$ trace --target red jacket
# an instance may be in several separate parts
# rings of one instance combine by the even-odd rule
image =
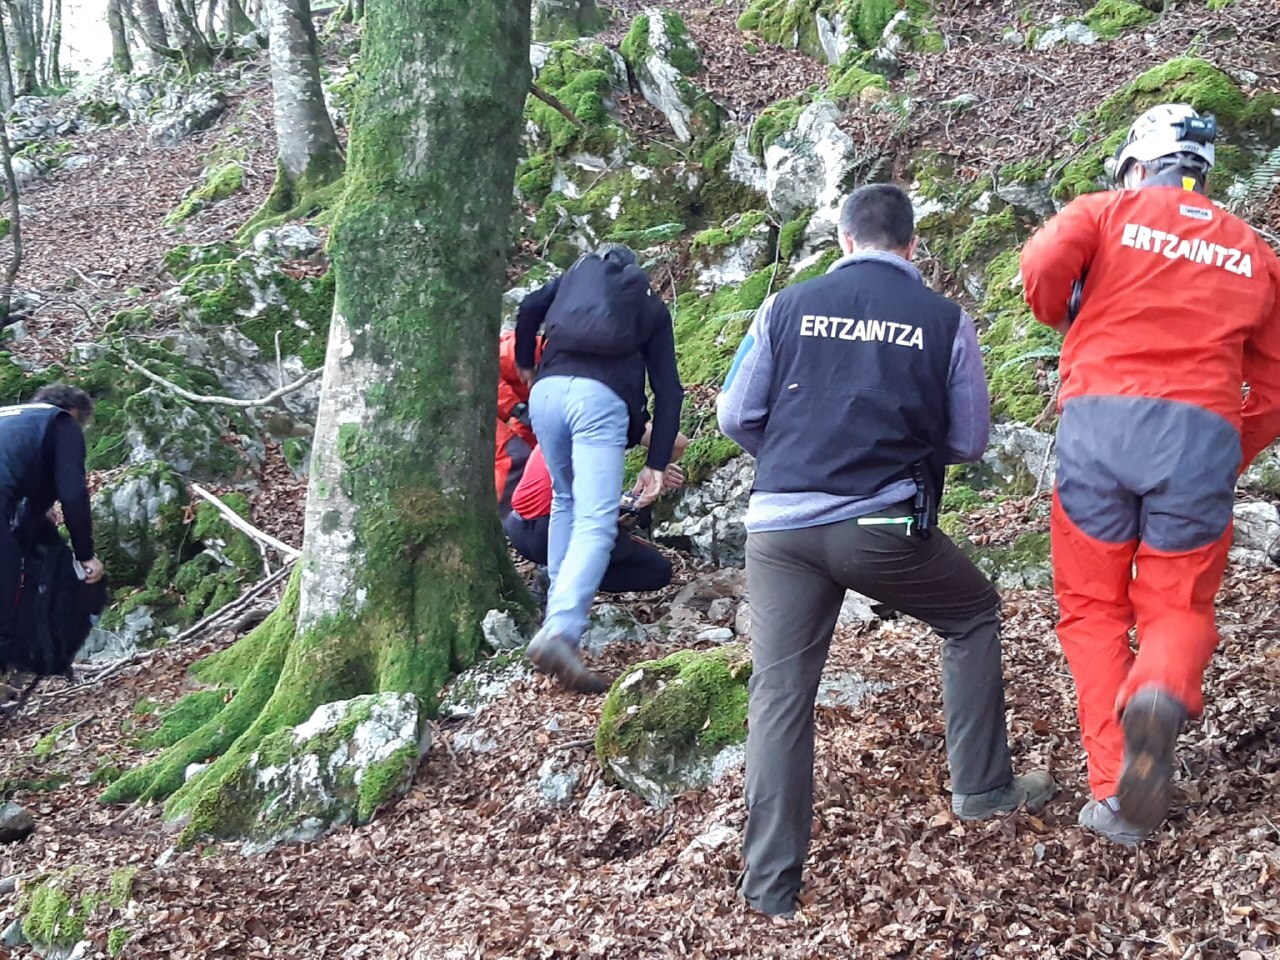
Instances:
[[[1074,281],[1086,276],[1080,312],[1067,332],[1061,355],[1061,401],[1082,395],[1122,395],[1151,397],[1194,404],[1222,415],[1242,432],[1243,469],[1280,434],[1280,259],[1247,223],[1212,204],[1205,196],[1176,186],[1150,186],[1140,189],[1087,194],[1071,202],[1030,239],[1020,255],[1026,300],[1039,322],[1061,329]],[[1250,384],[1248,398],[1241,402],[1242,382]]]

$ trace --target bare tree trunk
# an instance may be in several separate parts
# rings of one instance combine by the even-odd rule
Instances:
[[[286,213],[309,201],[309,194],[341,178],[344,163],[338,139],[325,105],[319,70],[317,40],[308,0],[268,0],[269,39],[278,161],[276,181],[263,213],[274,214]]]
[[[62,86],[62,80],[60,58],[60,50],[62,42],[62,0],[54,0],[54,4],[49,33],[49,53],[48,57],[49,75],[53,83],[58,86]]]
[[[159,69],[166,60],[180,58],[178,52],[171,46],[163,17],[157,0],[121,0],[121,5],[124,12],[145,50],[148,66],[153,70]]]
[[[121,11],[120,0],[108,0],[108,24],[112,41],[112,64],[114,72],[118,74],[126,75],[132,72],[133,64],[124,27],[124,21]]]
[[[20,204],[16,179],[12,166],[11,149],[4,117],[0,114],[0,162],[2,162],[9,203],[8,235],[12,243],[12,253],[5,274],[3,289],[0,293],[0,329],[9,322],[14,284],[22,259],[22,248],[20,218]],[[0,23],[0,33],[4,29]]]
[[[37,60],[37,85],[42,88],[48,84],[47,62],[45,51],[45,26],[44,9],[42,0],[29,0],[32,10],[33,36]]]
[[[11,63],[6,29],[3,16],[0,16],[0,109],[6,113],[12,108],[15,97],[14,81],[11,69]]]
[[[204,34],[211,44],[216,40],[217,36],[215,20],[215,16],[218,0],[205,0],[204,23]]]

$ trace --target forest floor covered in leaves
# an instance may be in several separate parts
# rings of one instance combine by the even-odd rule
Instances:
[[[105,807],[96,802],[106,777],[145,758],[140,740],[156,722],[138,703],[172,703],[189,689],[188,663],[233,641],[231,631],[143,655],[80,684],[46,681],[23,711],[1,724],[0,778],[38,818],[38,832],[23,844],[0,847],[0,880],[81,866],[97,875],[137,866],[131,904],[93,915],[91,957],[105,956],[107,930],[122,923],[135,930],[125,958],[604,958],[1086,957],[1280,957],[1280,582],[1275,572],[1234,569],[1222,591],[1223,643],[1209,671],[1206,715],[1181,738],[1179,791],[1170,823],[1136,853],[1113,847],[1074,826],[1086,789],[1070,678],[1053,632],[1054,606],[1046,590],[1006,595],[1005,657],[1011,739],[1019,768],[1048,765],[1063,787],[1042,817],[1019,814],[982,824],[961,824],[949,813],[936,640],[912,620],[839,630],[829,670],[885,684],[856,708],[820,707],[814,829],[803,908],[793,921],[768,920],[745,909],[734,894],[745,814],[740,773],[658,811],[604,782],[591,746],[602,700],[566,695],[544,677],[529,677],[471,719],[444,721],[409,793],[365,827],[249,859],[227,845],[178,851],[157,807]],[[262,73],[219,127],[171,151],[146,149],[137,130],[91,132],[103,164],[55,176],[30,188],[24,284],[70,300],[40,313],[23,348],[39,359],[60,359],[74,342],[93,339],[111,312],[161,292],[160,257],[176,243],[224,240],[264,198],[273,168],[269,88]],[[1071,47],[1032,56],[992,44],[1013,5],[941,3],[956,45],[944,55],[913,55],[932,89],[895,151],[946,142],[978,170],[1044,146],[1058,121],[1101,99],[1141,66],[1184,52],[1191,37],[1182,26],[1097,48]],[[748,55],[732,25],[742,5],[676,0],[708,58],[708,87],[740,120],[822,78],[824,70],[802,55],[768,47]],[[247,192],[198,215],[182,234],[158,225],[199,176],[201,158],[213,143],[229,136],[248,147]],[[1215,18],[1243,25],[1246,39],[1212,49],[1213,60],[1260,70],[1275,61],[1277,15],[1272,0],[1243,0]],[[277,473],[254,502],[254,522],[296,544],[302,489]],[[569,806],[548,808],[538,792],[538,770],[549,757],[580,766],[583,775]],[[974,527],[999,538],[1027,527],[1032,509],[1024,501],[975,517]],[[975,91],[987,107],[949,120],[929,104]],[[668,650],[653,646],[612,651],[602,665],[609,672]],[[0,891],[0,929],[14,916],[18,895]],[[1035,10],[1078,12],[1081,4],[1041,0]],[[1280,190],[1262,222],[1280,230]],[[1110,75],[1107,58],[1125,58],[1125,70]],[[477,739],[493,742],[490,753],[470,749]]]
[[[97,913],[88,930],[102,948],[109,925],[125,920],[137,930],[124,956],[141,958],[350,957],[462,960],[466,958],[979,957],[1043,956],[1275,957],[1280,943],[1280,577],[1233,569],[1222,592],[1222,644],[1209,672],[1206,714],[1180,740],[1178,792],[1170,822],[1136,853],[1108,844],[1074,826],[1086,789],[1070,678],[1053,634],[1053,598],[1043,590],[1006,595],[1005,658],[1011,740],[1018,768],[1049,766],[1063,787],[1041,818],[1020,813],[981,824],[961,824],[950,812],[940,705],[938,641],[909,619],[838,632],[828,673],[852,673],[884,686],[856,708],[819,707],[814,826],[803,908],[792,921],[768,920],[746,909],[734,893],[745,813],[740,772],[657,811],[603,779],[591,745],[602,700],[563,693],[543,676],[529,676],[471,718],[442,721],[410,792],[365,828],[340,830],[321,841],[246,859],[233,847],[210,845],[179,852],[156,807],[106,808],[97,803],[102,770],[138,762],[153,717],[134,711],[140,701],[174,702],[184,690],[187,663],[233,639],[225,634],[193,646],[164,649],[86,686],[48,681],[26,712],[7,723],[0,781],[28,783],[15,797],[38,817],[39,831],[22,845],[0,848],[0,878],[80,865],[102,874],[138,866],[131,906]],[[548,806],[538,788],[538,769],[552,757],[583,774],[568,806]],[[666,651],[657,645],[610,652],[599,665],[608,672]],[[62,725],[47,758],[35,759],[36,743]],[[0,894],[0,918],[12,916],[17,897]],[[1019,521],[1007,508],[992,533]]]

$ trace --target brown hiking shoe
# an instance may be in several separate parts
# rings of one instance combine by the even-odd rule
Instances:
[[[540,671],[553,675],[564,689],[593,694],[606,692],[610,685],[604,678],[585,667],[575,647],[560,634],[536,637],[527,649],[528,656]]]
[[[1125,739],[1125,753],[1117,794],[1121,814],[1125,820],[1142,830],[1153,831],[1167,815],[1172,795],[1172,781],[1176,740],[1187,711],[1171,694],[1157,687],[1145,687],[1130,699],[1123,712],[1122,723]]]

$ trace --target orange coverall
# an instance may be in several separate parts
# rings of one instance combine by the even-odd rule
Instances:
[[[495,487],[501,513],[505,515],[510,508],[510,499],[536,441],[532,428],[513,417],[513,410],[519,403],[528,403],[531,385],[520,381],[515,356],[515,332],[510,331],[501,334],[499,350],[499,374],[497,404],[497,424],[495,450]],[[535,357],[540,359],[544,339],[538,338]]]
[[[1073,201],[1031,238],[1020,255],[1026,299],[1038,321],[1063,330],[1073,283],[1084,277],[1082,304],[1062,347],[1057,471],[1051,525],[1054,580],[1059,609],[1058,634],[1076,684],[1091,790],[1097,799],[1114,796],[1124,753],[1119,717],[1129,698],[1145,685],[1164,688],[1195,717],[1203,711],[1202,675],[1218,642],[1214,605],[1231,541],[1235,481],[1252,460],[1280,434],[1280,260],[1251,227],[1167,173],[1135,190],[1088,194]],[[1138,653],[1131,653],[1128,631],[1136,626]]]

